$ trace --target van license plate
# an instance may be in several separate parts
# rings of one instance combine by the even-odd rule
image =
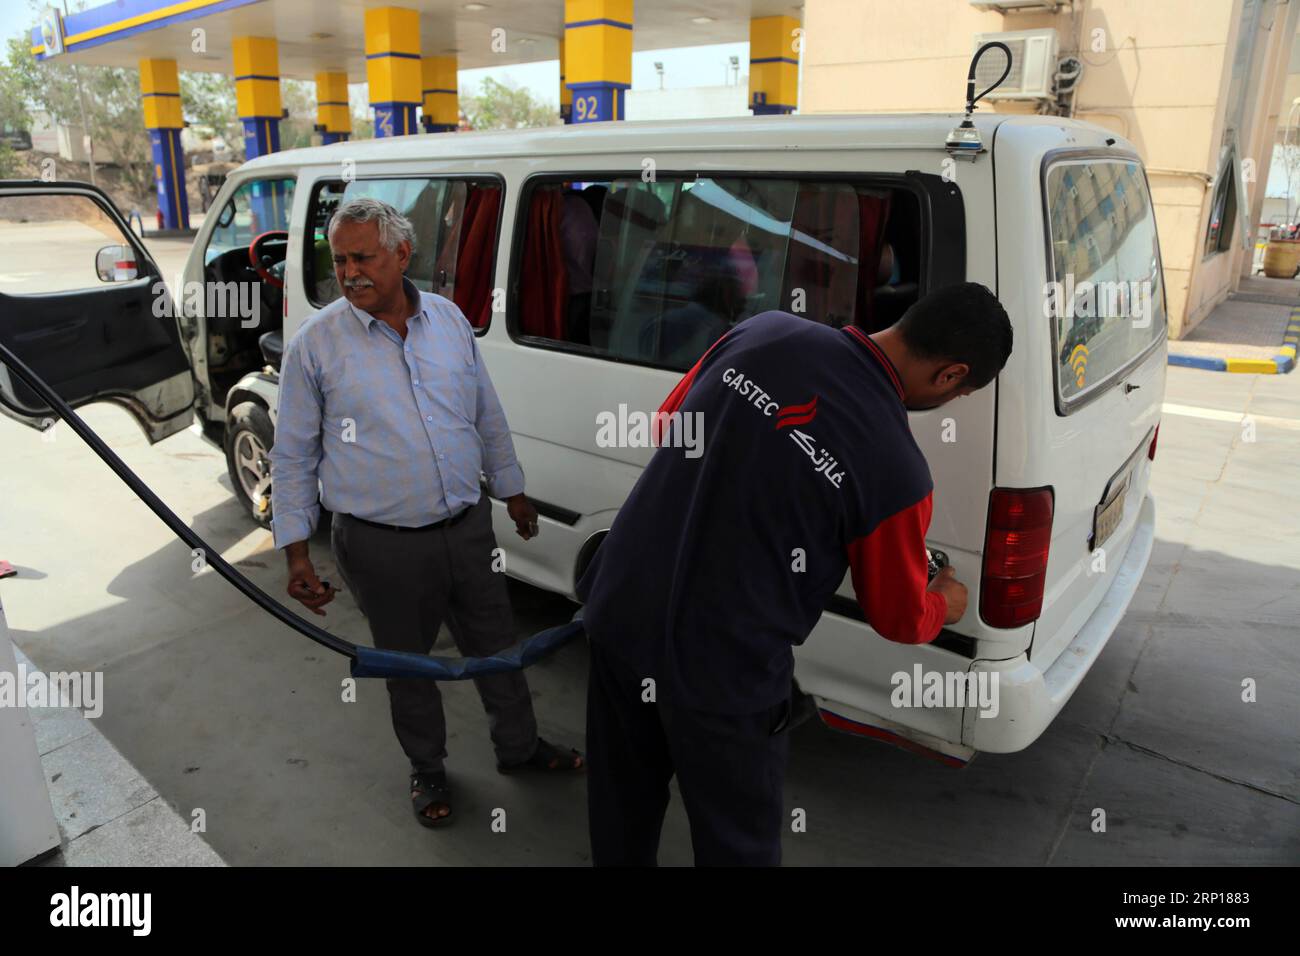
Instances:
[[[1124,513],[1124,505],[1132,474],[1131,470],[1111,490],[1107,500],[1098,505],[1094,514],[1094,526],[1092,542],[1093,549],[1099,548],[1113,533],[1120,523]]]

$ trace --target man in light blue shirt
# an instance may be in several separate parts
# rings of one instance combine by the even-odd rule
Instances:
[[[330,220],[329,239],[342,297],[311,316],[289,342],[282,359],[275,441],[271,453],[275,547],[286,550],[289,594],[318,615],[335,593],[317,577],[307,549],[322,504],[334,514],[330,540],[344,578],[368,620],[376,647],[428,654],[444,619],[463,655],[488,656],[514,643],[514,626],[503,574],[498,572],[488,496],[504,499],[518,534],[526,540],[538,534],[538,513],[524,495],[524,476],[516,458],[508,425],[467,319],[450,300],[418,290],[404,275],[415,241],[411,224],[388,204],[361,197],[344,203]],[[451,810],[444,766],[446,730],[437,681],[406,678],[387,681],[395,732],[412,765],[411,795],[417,820],[427,827],[449,822]],[[582,770],[578,751],[565,752],[538,737],[527,684],[522,672],[477,678],[501,772]]]

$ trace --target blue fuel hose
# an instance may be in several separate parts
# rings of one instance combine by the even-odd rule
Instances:
[[[582,632],[581,619],[544,630],[493,656],[477,658],[444,658],[405,652],[381,650],[353,643],[328,632],[292,612],[254,584],[187,526],[102,440],[53,389],[1,342],[0,361],[38,395],[181,540],[194,549],[200,549],[207,564],[258,607],[301,635],[350,659],[352,676],[393,678],[414,677],[442,680],[461,680],[524,669],[546,656]],[[30,415],[0,396],[0,403],[21,415]]]

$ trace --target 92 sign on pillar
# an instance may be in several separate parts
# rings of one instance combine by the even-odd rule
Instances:
[[[599,120],[598,98],[594,95],[576,96],[573,105],[575,118],[579,122],[590,122]]]

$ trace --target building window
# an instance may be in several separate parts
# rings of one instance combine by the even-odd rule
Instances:
[[[1206,257],[1228,250],[1231,246],[1237,214],[1237,194],[1235,176],[1236,164],[1234,151],[1230,151],[1227,156],[1218,176],[1212,203],[1205,244],[1205,253]]]

